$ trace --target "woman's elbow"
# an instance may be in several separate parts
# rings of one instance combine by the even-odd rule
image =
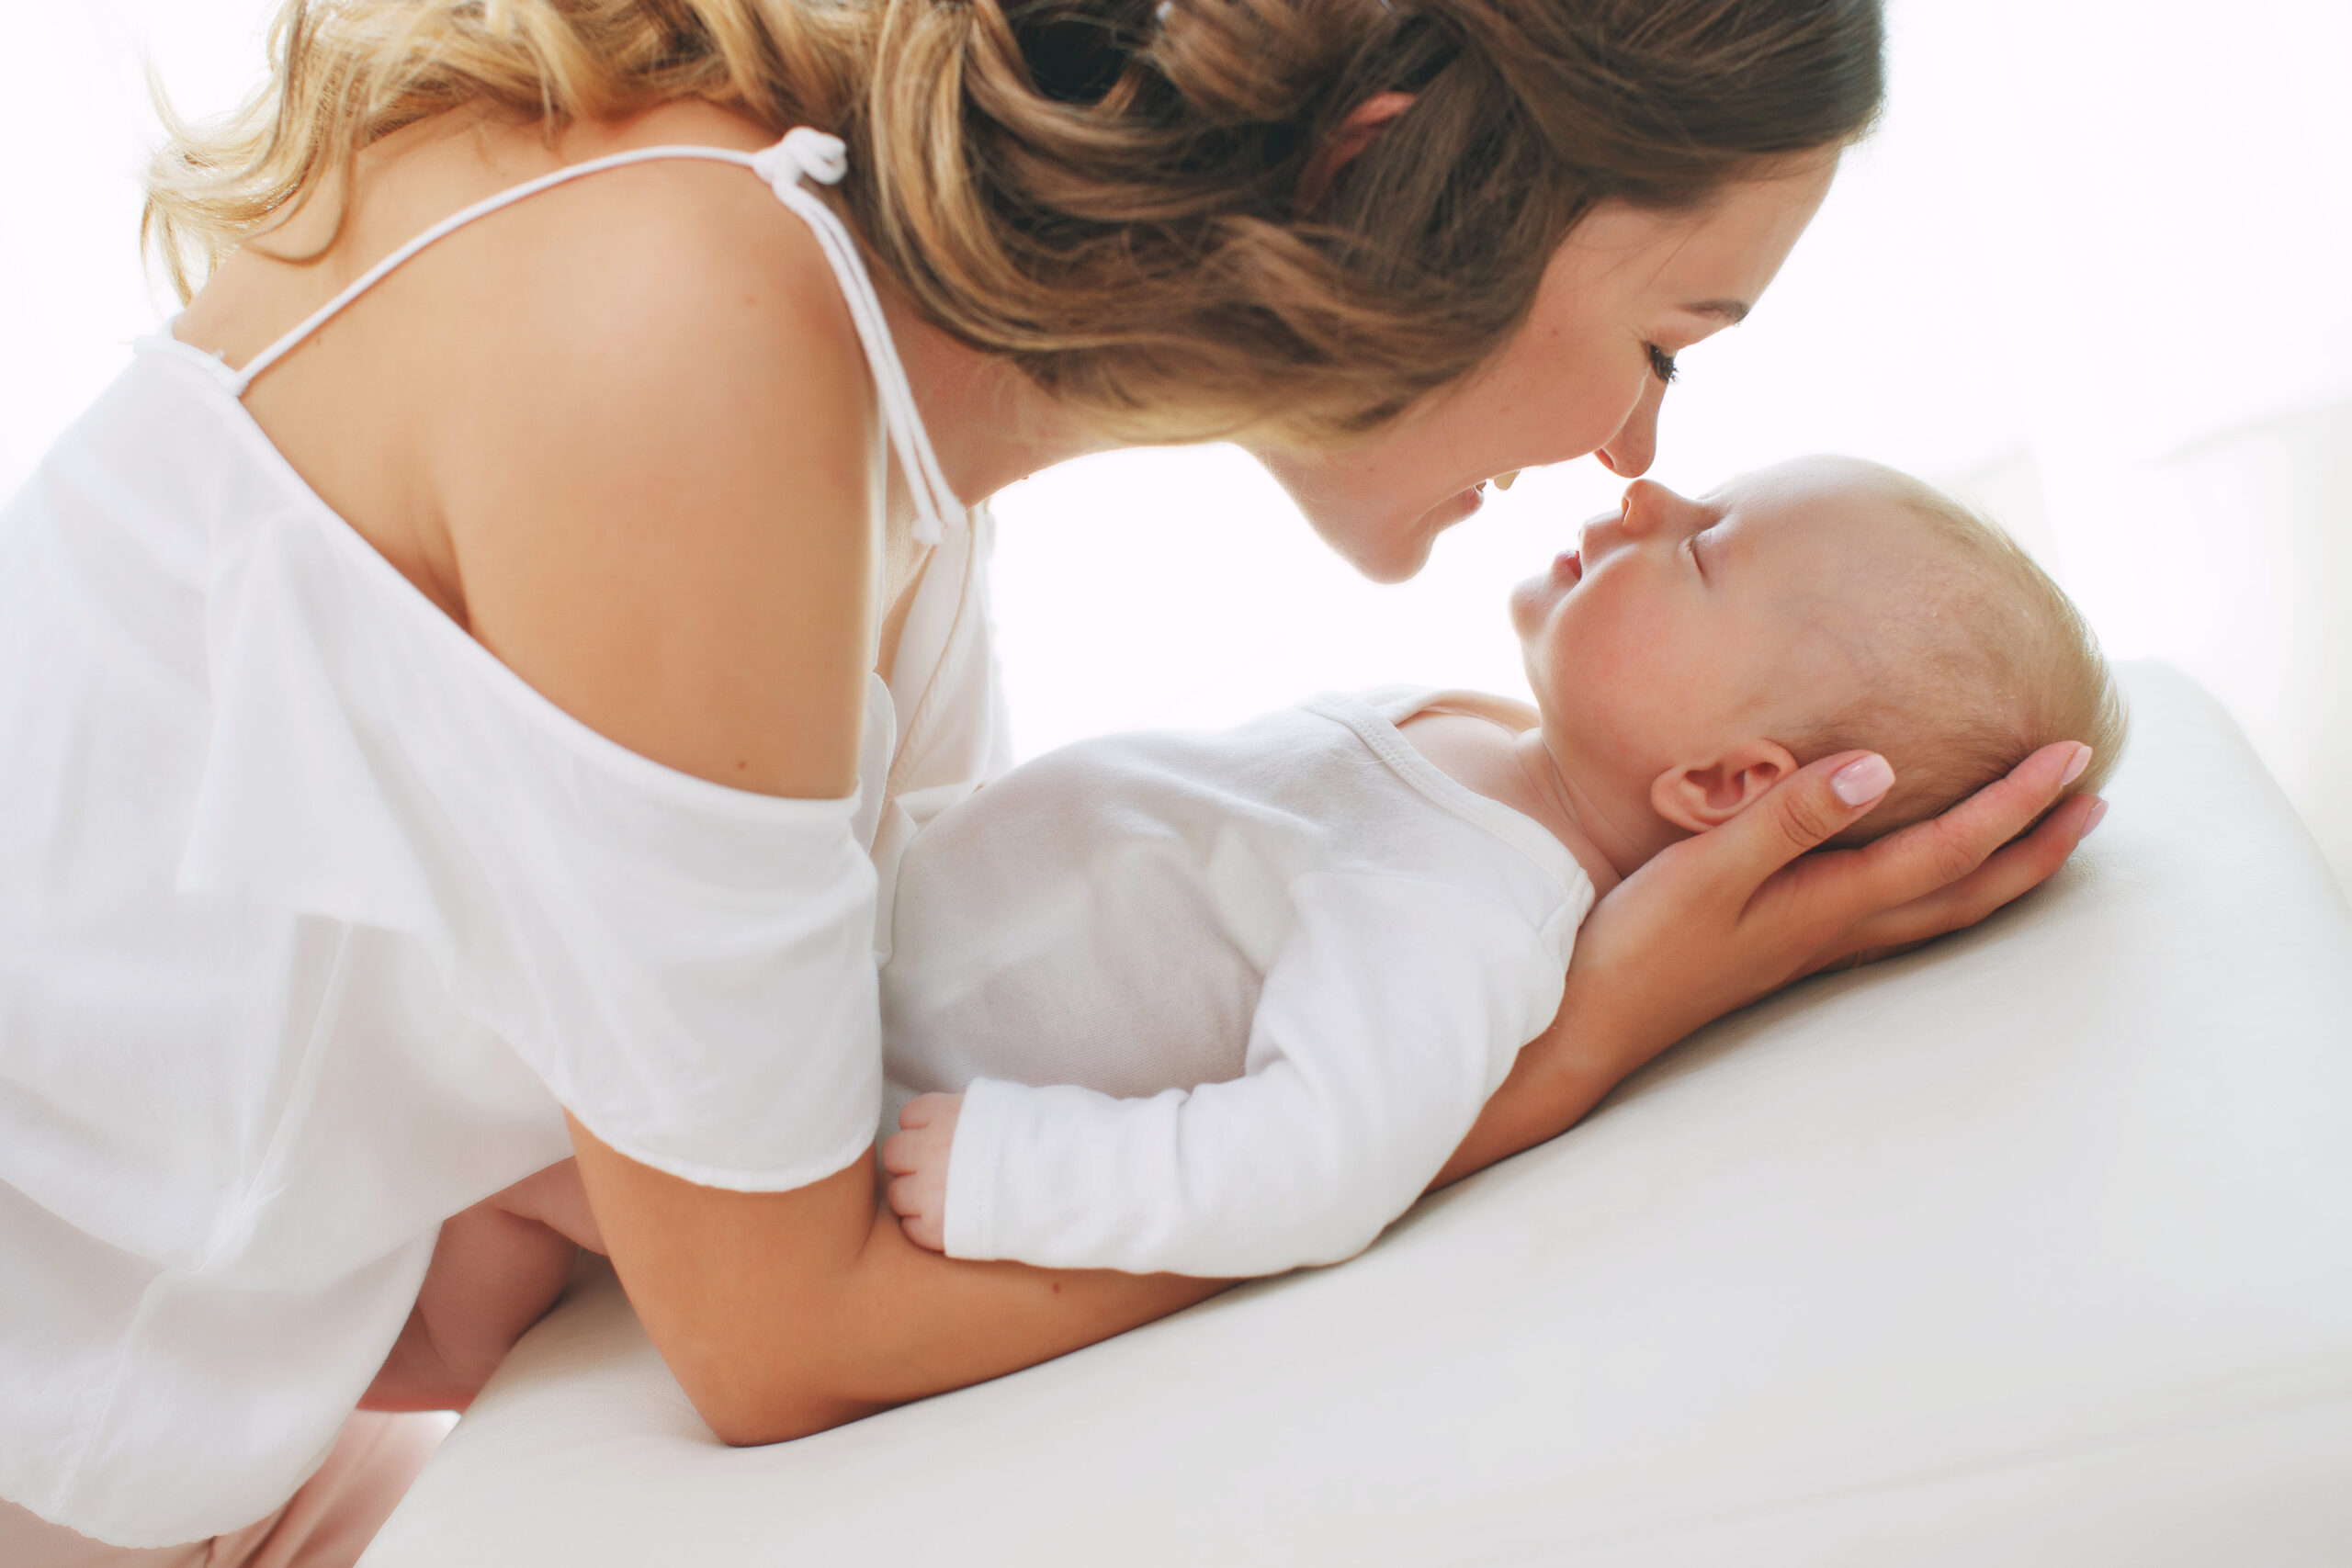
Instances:
[[[870,1415],[884,1407],[881,1404],[802,1389],[783,1392],[735,1384],[686,1391],[691,1404],[719,1441],[733,1448],[765,1446],[807,1437]]]
[[[843,1386],[842,1371],[857,1364],[857,1358],[842,1356],[843,1334],[827,1335],[810,1330],[805,1341],[799,1333],[787,1337],[786,1344],[717,1337],[686,1346],[663,1346],[663,1358],[695,1411],[720,1441],[731,1447],[763,1446],[805,1437],[869,1415],[884,1407],[870,1393]],[[786,1346],[797,1343],[831,1344],[837,1355],[794,1354]]]

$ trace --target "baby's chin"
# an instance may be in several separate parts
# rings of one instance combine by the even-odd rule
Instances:
[[[1532,655],[1532,645],[1556,603],[1579,582],[1581,575],[1581,559],[1577,550],[1559,553],[1545,572],[1524,580],[1511,590],[1507,601],[1508,612],[1514,631]]]
[[[1507,600],[1507,612],[1511,627],[1521,644],[1523,653],[1532,655],[1531,642],[1541,626],[1548,599],[1544,578],[1532,578],[1517,584],[1510,592]]]

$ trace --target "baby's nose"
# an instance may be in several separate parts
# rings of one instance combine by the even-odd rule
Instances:
[[[1627,486],[1621,499],[1619,517],[1611,522],[1629,538],[1645,537],[1662,528],[1688,526],[1687,518],[1697,511],[1690,502],[1668,487],[1647,479],[1636,479]]]
[[[1603,528],[1627,537],[1638,537],[1648,532],[1655,525],[1655,508],[1645,504],[1644,491],[1658,488],[1645,480],[1636,480],[1627,486],[1622,495],[1616,513],[1600,521]]]

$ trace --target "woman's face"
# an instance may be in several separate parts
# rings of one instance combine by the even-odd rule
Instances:
[[[1577,225],[1547,267],[1527,321],[1494,359],[1461,385],[1432,395],[1367,442],[1334,451],[1254,450],[1327,543],[1365,575],[1379,581],[1399,581],[1419,572],[1438,534],[1478,511],[1483,483],[1498,475],[1595,453],[1619,476],[1638,477],[1653,461],[1658,412],[1674,355],[1742,318],[1778,270],[1827,192],[1838,159],[1825,152],[1767,178],[1741,182],[1696,212],[1651,212],[1611,202],[1596,209]]]

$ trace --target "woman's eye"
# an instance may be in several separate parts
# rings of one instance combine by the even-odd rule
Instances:
[[[1677,378],[1679,371],[1676,358],[1656,344],[1647,344],[1646,348],[1651,369],[1660,382],[1670,385]]]

